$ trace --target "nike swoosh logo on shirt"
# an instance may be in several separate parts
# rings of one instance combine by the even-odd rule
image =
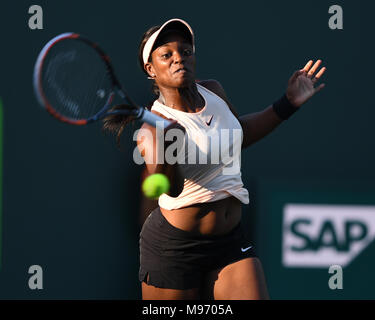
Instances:
[[[207,120],[206,123],[208,125],[209,127],[213,118],[213,114],[208,122]]]
[[[250,246],[246,248],[241,248],[242,253],[243,252],[247,252],[246,251],[252,248],[252,246]]]

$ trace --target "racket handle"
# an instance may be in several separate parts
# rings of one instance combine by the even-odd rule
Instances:
[[[156,127],[156,122],[162,121],[164,126],[164,128],[171,124],[171,122],[149,111],[145,109],[143,109],[143,111],[139,119],[139,120],[147,123],[155,127]]]

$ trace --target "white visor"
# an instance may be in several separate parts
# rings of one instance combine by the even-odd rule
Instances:
[[[155,32],[153,33],[147,41],[144,47],[142,55],[144,64],[148,62],[153,46],[162,30],[164,30],[167,26],[172,28],[173,24],[177,26],[177,28],[181,29],[181,25],[189,34],[190,32],[192,42],[193,52],[195,52],[194,37],[194,35],[192,29],[187,22],[183,21],[185,20],[175,18],[167,21]]]

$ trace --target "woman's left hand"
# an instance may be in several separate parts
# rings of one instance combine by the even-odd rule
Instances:
[[[316,93],[320,91],[325,85],[324,83],[319,85],[318,87],[313,87],[316,83],[322,76],[326,70],[326,67],[321,68],[318,73],[314,77],[314,75],[320,66],[322,62],[321,60],[317,60],[313,66],[313,60],[310,60],[303,69],[296,71],[289,80],[286,95],[288,99],[295,107],[299,107],[312,97]]]

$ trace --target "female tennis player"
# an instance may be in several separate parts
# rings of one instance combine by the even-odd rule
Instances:
[[[240,159],[241,148],[235,148],[238,139],[230,139],[231,157],[220,156],[220,161],[203,163],[158,163],[155,157],[159,137],[155,128],[145,123],[142,128],[152,133],[138,138],[138,147],[145,160],[148,174],[163,173],[167,175],[171,183],[170,191],[161,195],[158,202],[159,206],[151,212],[143,225],[140,235],[140,260],[139,279],[142,283],[142,299],[269,299],[261,263],[255,253],[255,246],[246,239],[241,222],[241,204],[249,204],[249,195],[242,182],[240,170],[231,172],[229,168]],[[325,85],[314,86],[326,69],[322,68],[318,71],[322,61],[309,61],[304,68],[295,72],[289,80],[286,92],[281,98],[261,112],[240,116],[235,112],[219,82],[214,80],[195,81],[195,55],[194,34],[189,24],[180,19],[172,19],[159,26],[152,27],[144,34],[139,47],[139,58],[142,69],[153,82],[157,95],[150,111],[174,122],[164,130],[165,135],[172,129],[181,129],[189,142],[193,141],[198,148],[206,150],[209,160],[211,150],[202,146],[201,142],[209,136],[216,136],[218,145],[223,145],[225,130],[241,132],[242,149],[248,147],[264,137],[295,112]],[[107,128],[115,128],[120,134],[128,119],[123,116],[112,116],[104,123]],[[184,150],[183,159],[188,159],[191,148],[179,149]],[[145,156],[150,150],[153,157]]]

